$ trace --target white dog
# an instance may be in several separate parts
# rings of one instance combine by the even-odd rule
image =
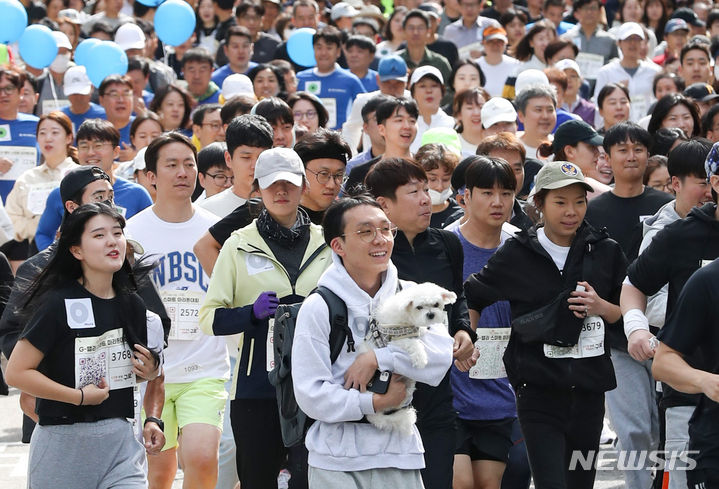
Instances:
[[[374,316],[376,326],[372,328],[364,342],[360,347],[360,353],[390,344],[407,352],[415,368],[424,368],[428,360],[424,345],[420,340],[430,327],[445,327],[445,305],[455,303],[456,294],[434,284],[427,282],[405,288],[383,302]],[[368,421],[379,429],[400,431],[410,435],[416,419],[416,411],[410,404],[416,381],[406,378],[407,394],[400,407],[367,416]]]

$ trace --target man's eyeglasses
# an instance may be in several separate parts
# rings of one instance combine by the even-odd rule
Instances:
[[[8,86],[0,87],[0,92],[9,95],[13,94],[14,92],[18,90],[18,88],[14,85],[6,85]]]
[[[86,152],[92,149],[97,152],[102,151],[106,145],[112,145],[112,142],[96,142],[91,144],[87,143],[78,143],[77,147],[78,151]]]
[[[226,184],[229,178],[229,180],[230,184],[234,184],[234,176],[228,176],[224,174],[220,173],[214,174],[206,173],[207,176],[213,179],[213,180],[218,186],[222,186]]]
[[[379,232],[383,239],[388,241],[396,236],[398,227],[392,224],[388,223],[380,227],[370,227],[361,229],[352,233],[346,233],[341,235],[341,237],[345,237],[349,234],[356,234],[364,243],[370,243],[374,241],[378,232]]]
[[[120,92],[116,91],[112,91],[104,95],[106,97],[116,100],[126,98],[131,98],[133,94],[132,91],[126,91]]]
[[[220,122],[209,122],[207,123],[202,123],[201,126],[209,126],[214,130],[220,130],[222,127],[222,123]]]
[[[305,170],[313,174],[314,174],[319,184],[327,184],[330,180],[331,177],[337,185],[342,185],[345,177],[345,172],[340,172],[333,174],[326,170],[323,170],[319,172],[312,171],[312,170],[307,169]]]

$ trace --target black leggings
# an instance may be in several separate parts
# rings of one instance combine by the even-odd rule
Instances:
[[[525,440],[533,478],[536,489],[592,489],[595,476],[595,464],[603,422],[604,410],[604,394],[577,389],[556,390],[533,386],[522,385],[517,390],[517,405],[518,417]],[[581,451],[580,463],[576,463],[574,468],[570,471],[570,461],[575,450]],[[591,468],[587,470],[583,468],[581,461],[586,459],[591,454]]]
[[[418,428],[424,446],[425,468],[421,470],[421,475],[425,489],[452,489],[453,465],[454,453],[456,441],[456,425],[448,425],[428,428],[418,424]]]
[[[286,463],[291,475],[289,485],[290,489],[304,489],[308,488],[307,475],[307,453],[303,443],[289,449],[285,447],[282,440],[276,399],[236,399],[231,402],[231,421],[236,447],[236,460],[237,470],[242,489],[268,489],[277,488],[277,478],[280,470]]]

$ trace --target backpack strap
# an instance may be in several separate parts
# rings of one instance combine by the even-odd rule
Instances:
[[[340,354],[345,343],[347,343],[347,352],[351,352],[355,351],[355,344],[348,320],[348,312],[345,302],[333,292],[324,286],[318,286],[316,291],[323,299],[326,303],[329,309],[330,331],[329,342],[331,363],[335,362]]]

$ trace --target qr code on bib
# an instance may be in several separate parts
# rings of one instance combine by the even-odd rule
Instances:
[[[107,369],[106,352],[103,351],[95,356],[92,356],[79,358],[77,363],[79,371],[77,388],[81,388],[87,385],[92,384],[97,385],[103,377],[107,378]]]

